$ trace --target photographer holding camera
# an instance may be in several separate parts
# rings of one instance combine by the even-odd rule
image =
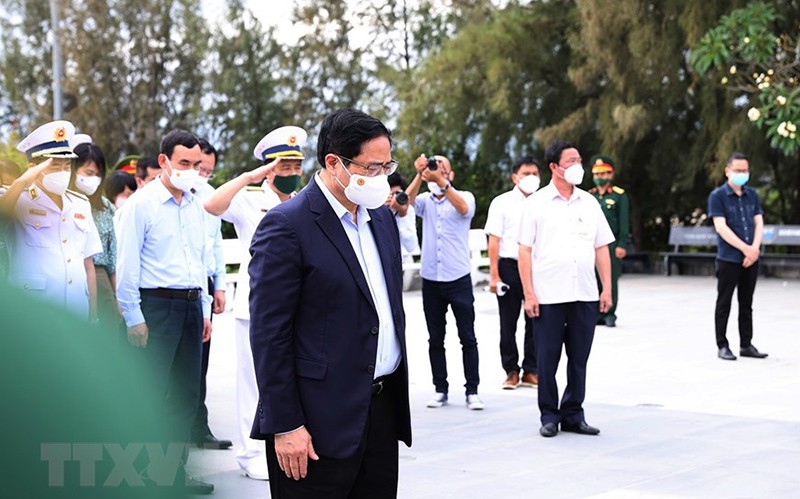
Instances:
[[[407,191],[409,202],[423,220],[423,232],[421,266],[423,307],[429,334],[429,354],[436,394],[426,405],[430,408],[437,408],[446,404],[448,399],[447,369],[444,343],[447,306],[451,307],[455,317],[463,355],[467,407],[471,410],[482,410],[484,406],[477,394],[479,379],[477,342],[474,330],[475,311],[471,275],[470,253],[468,240],[471,220],[475,212],[475,198],[471,192],[457,190],[450,185],[454,175],[449,161],[446,157],[439,155],[428,158],[421,154],[415,161],[416,174]],[[422,181],[427,182],[429,192],[418,194]]]
[[[390,194],[387,199],[386,204],[391,210],[394,215],[398,227],[401,246],[401,253],[403,262],[413,262],[413,255],[420,255],[420,250],[416,226],[416,213],[414,207],[409,204],[409,198],[405,190],[407,186],[407,182],[399,173],[395,172],[388,176],[388,181],[390,188]]]

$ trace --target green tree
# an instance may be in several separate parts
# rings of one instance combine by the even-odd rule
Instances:
[[[207,121],[203,126],[221,154],[220,161],[221,170],[219,183],[253,168],[257,163],[253,156],[253,150],[258,141],[270,130],[286,124],[285,118],[289,115],[279,97],[286,89],[280,87],[275,69],[279,66],[281,53],[272,29],[267,30],[239,0],[230,0],[227,6],[228,25],[218,25],[214,31],[211,50],[215,60],[209,76],[212,91],[209,96],[211,103],[204,115]],[[297,126],[308,126],[304,122]]]

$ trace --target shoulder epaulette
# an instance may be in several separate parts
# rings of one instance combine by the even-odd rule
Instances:
[[[622,194],[626,191],[625,190],[617,186],[612,186],[613,193],[614,192],[618,194]]]
[[[263,188],[260,186],[247,186],[246,189],[248,191],[263,191]]]
[[[84,194],[68,189],[67,188],[66,193],[67,193],[84,200],[89,201],[88,196],[87,198]]]

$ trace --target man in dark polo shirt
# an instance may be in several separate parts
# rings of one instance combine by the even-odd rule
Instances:
[[[718,294],[715,311],[715,327],[719,358],[726,360],[737,360],[731,351],[726,336],[726,332],[733,292],[738,288],[740,351],[741,357],[765,358],[768,354],[759,352],[751,343],[753,333],[752,320],[752,299],[758,273],[760,249],[763,233],[763,211],[755,189],[745,185],[749,179],[749,163],[746,154],[735,152],[728,158],[725,170],[727,182],[712,192],[708,202],[708,211],[718,235],[718,250],[716,260],[716,274],[718,281]]]

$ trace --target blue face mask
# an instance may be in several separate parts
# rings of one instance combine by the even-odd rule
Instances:
[[[730,181],[735,185],[740,187],[744,185],[748,182],[749,178],[749,173],[732,173],[730,177]]]

